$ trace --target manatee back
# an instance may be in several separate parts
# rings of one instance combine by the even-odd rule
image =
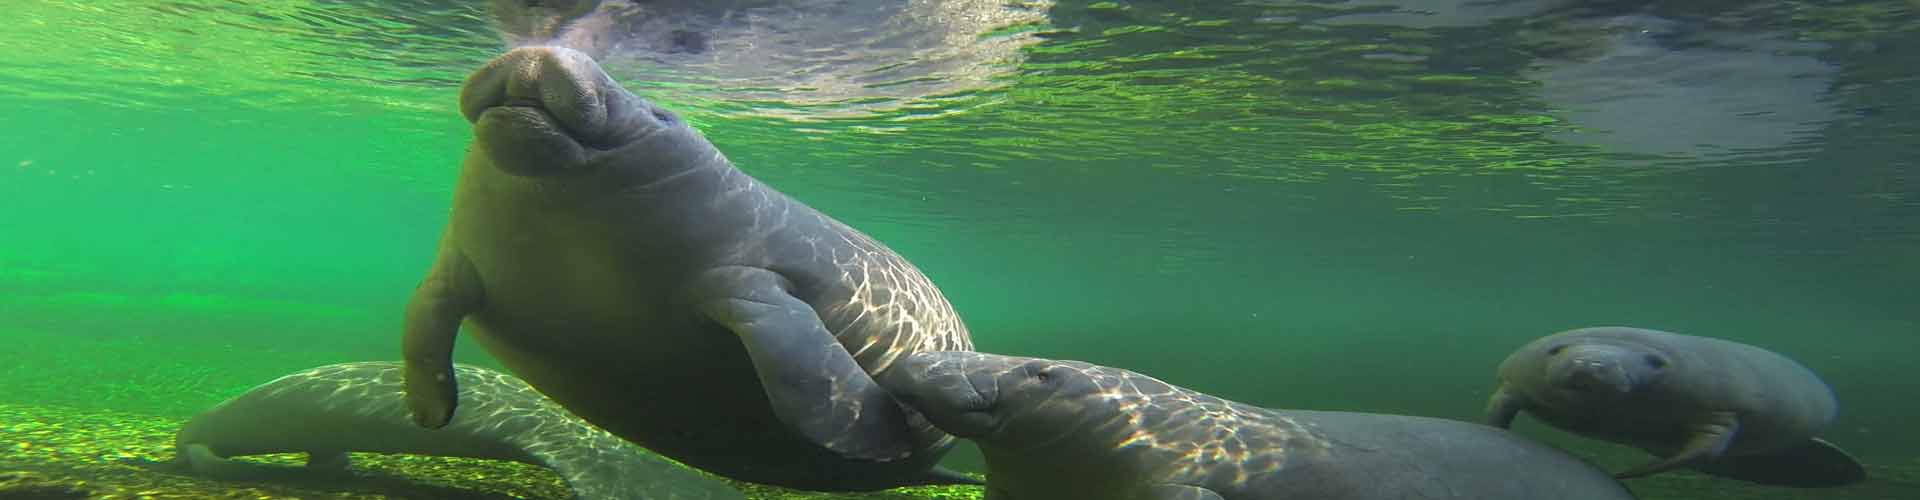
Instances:
[[[1291,410],[1275,410],[1276,414],[1306,425],[1331,444],[1324,455],[1313,457],[1310,462],[1292,464],[1260,485],[1259,494],[1228,498],[1356,500],[1382,498],[1406,498],[1474,500],[1532,500],[1549,498],[1568,500],[1631,500],[1632,494],[1606,472],[1565,452],[1493,427],[1445,419],[1370,413]]]
[[[1798,444],[1824,430],[1838,415],[1838,403],[1830,387],[1811,370],[1786,356],[1755,346],[1721,339],[1659,332],[1653,332],[1676,356],[1688,360],[1662,381],[1661,390],[1677,400],[1688,401],[1704,411],[1731,411],[1741,415],[1741,429],[1729,453],[1736,454],[1771,450]]]
[[[363,362],[323,366],[291,374],[258,386],[197,415],[176,434],[176,445],[203,444],[222,457],[295,452],[384,452],[523,461],[531,460],[523,450],[507,441],[532,422],[506,416],[512,403],[497,396],[520,393],[512,388],[495,387],[501,380],[485,376],[489,371],[462,365],[457,373],[464,395],[475,400],[465,410],[469,416],[455,419],[448,427],[432,431],[413,424],[401,393],[403,386],[399,362]]]

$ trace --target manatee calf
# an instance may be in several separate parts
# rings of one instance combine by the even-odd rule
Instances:
[[[1618,474],[1625,479],[1686,467],[1715,475],[1771,485],[1802,487],[1831,487],[1864,480],[1864,467],[1834,445],[1816,437],[1836,416],[1837,404],[1830,388],[1810,370],[1784,356],[1752,346],[1724,340],[1629,327],[1595,327],[1567,331],[1537,339],[1508,356],[1498,369],[1500,385],[1487,406],[1487,423],[1505,429],[1522,410],[1552,426],[1584,436],[1636,446],[1661,458]]]
[[[443,429],[429,430],[413,424],[404,403],[401,362],[357,362],[323,366],[284,376],[206,410],[186,423],[175,437],[176,459],[202,475],[231,479],[258,477],[262,465],[230,461],[227,457],[276,453],[308,453],[308,468],[340,470],[347,466],[349,452],[374,452],[519,461],[555,470],[581,500],[624,499],[744,500],[744,496],[725,484],[668,461],[578,419],[513,376],[477,367],[458,364],[453,370],[466,404],[463,412]]]
[[[1378,499],[1567,500],[1632,499],[1631,494],[1603,471],[1565,453],[1511,433],[1468,422],[1383,414],[1263,409],[1194,392],[1134,372],[1080,362],[1014,357],[968,352],[915,353],[881,378],[882,384],[945,431],[978,442],[988,467],[988,500],[1098,499],[1103,500],[1374,500]]]
[[[474,339],[514,373],[587,421],[683,463],[736,479],[809,490],[870,490],[913,484],[967,482],[932,468],[954,440],[904,409],[872,379],[909,352],[972,349],[966,328],[938,289],[915,267],[883,244],[745,175],[681,118],[625,90],[582,53],[559,47],[526,47],[504,53],[468,78],[459,102],[476,135],[454,190],[452,212],[434,263],[407,306],[404,339],[408,402],[420,426],[443,426],[456,411],[456,380],[449,376],[455,333],[464,324]]]

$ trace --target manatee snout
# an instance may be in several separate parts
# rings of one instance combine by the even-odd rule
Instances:
[[[927,352],[909,356],[888,369],[878,382],[898,400],[920,412],[937,427],[958,437],[971,438],[990,432],[998,423],[995,414],[996,383],[992,373],[987,373],[968,361],[977,357],[965,352]]]
[[[459,97],[462,114],[474,125],[476,144],[497,167],[518,175],[542,175],[574,170],[590,162],[598,153],[621,147],[673,123],[674,117],[621,87],[588,55],[565,47],[537,46],[516,48],[492,60],[468,78]]]

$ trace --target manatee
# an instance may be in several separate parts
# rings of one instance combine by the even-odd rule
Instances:
[[[1632,494],[1602,470],[1561,451],[1508,432],[1473,423],[1424,417],[1348,412],[1267,409],[1234,402],[1178,387],[1136,372],[1086,363],[967,352],[915,353],[879,379],[886,388],[944,430],[977,443],[987,460],[987,500],[1099,499],[1104,500],[1372,500],[1376,499],[1571,500],[1632,499]]]
[[[321,366],[281,377],[208,409],[189,420],[175,436],[176,462],[210,478],[253,479],[272,469],[256,464],[232,461],[228,457],[277,453],[307,453],[307,468],[336,472],[348,467],[348,452],[374,452],[518,461],[553,468],[581,500],[610,499],[744,500],[744,496],[725,484],[671,462],[582,421],[509,374],[461,364],[453,369],[467,407],[444,429],[428,430],[413,424],[403,400],[401,362],[360,362]]]
[[[874,381],[906,353],[972,349],[967,329],[943,295],[921,271],[882,243],[756,180],[740,170],[679,116],[625,90],[583,53],[560,47],[524,47],[502,54],[469,77],[459,102],[476,135],[455,186],[451,214],[437,256],[407,305],[403,342],[408,402],[420,426],[443,426],[456,411],[456,380],[449,376],[456,330],[461,328],[509,370],[590,423],[683,463],[734,479],[814,491],[872,490],[906,485],[972,482],[932,468],[954,440],[902,406]]]
[[[1635,446],[1660,458],[1617,474],[1624,479],[1686,467],[1714,475],[1769,485],[1800,487],[1832,487],[1864,480],[1865,468],[1837,446],[1816,437],[1837,415],[1837,403],[1833,392],[1814,372],[1788,358],[1760,348],[1731,341],[1629,327],[1594,327],[1565,331],[1534,340],[1506,358],[1497,372],[1500,385],[1488,402],[1487,423],[1506,429],[1522,410],[1554,427],[1587,437]]]

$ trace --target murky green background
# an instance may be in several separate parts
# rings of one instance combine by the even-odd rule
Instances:
[[[782,108],[800,122],[756,112],[777,105],[704,98],[700,89],[647,84],[640,69],[619,72],[632,88],[682,111],[747,172],[883,240],[927,271],[966,318],[981,350],[1118,365],[1226,397],[1268,406],[1375,411],[1474,418],[1490,390],[1494,364],[1527,339],[1567,328],[1615,323],[1736,339],[1790,354],[1824,375],[1842,399],[1844,415],[1827,436],[1876,466],[1920,468],[1920,431],[1912,430],[1920,316],[1920,77],[1911,62],[1920,34],[1913,1],[1652,3],[1637,10],[1798,45],[1747,47],[1725,68],[1665,80],[1698,93],[1658,88],[1659,65],[1634,71],[1653,80],[1591,80],[1591,89],[1682,96],[1605,123],[1581,120],[1620,101],[1568,99],[1541,65],[1589,54],[1621,31],[1582,31],[1545,17],[1428,26],[1342,17],[1371,3],[1061,1],[1002,87],[963,92],[866,115],[827,117],[829,109]],[[469,131],[454,108],[459,80],[501,48],[477,7],[454,1],[96,2],[23,0],[8,5],[0,38],[0,401],[183,416],[278,375],[325,363],[396,358],[400,306],[431,256]],[[1640,456],[1527,426],[1528,431],[1620,465]],[[1745,99],[1718,116],[1686,111],[1735,93]],[[1712,45],[1682,36],[1659,43],[1673,51]],[[1742,73],[1739,69],[1813,67],[1810,71]],[[465,348],[463,360],[487,364],[483,353]]]

